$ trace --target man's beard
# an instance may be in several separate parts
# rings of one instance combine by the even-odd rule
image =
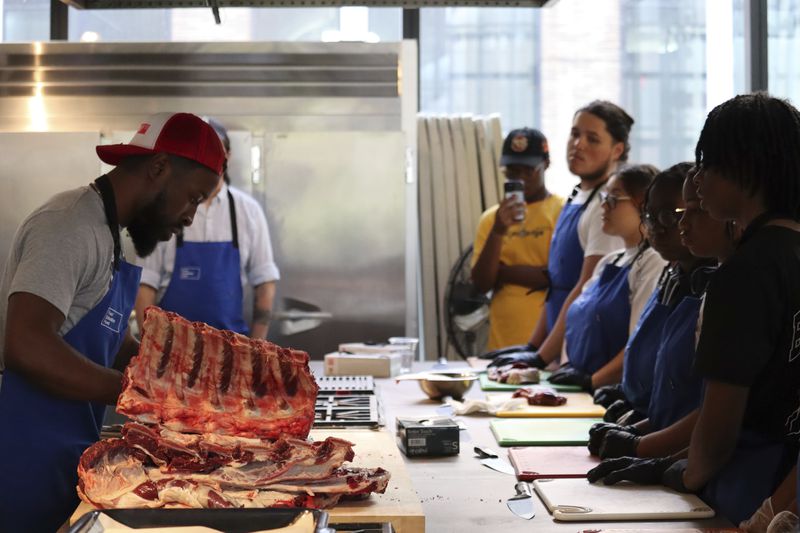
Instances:
[[[146,257],[154,251],[158,243],[163,240],[168,240],[172,233],[167,233],[171,225],[165,214],[166,198],[165,191],[161,191],[151,203],[141,210],[132,222],[126,227],[138,256]]]

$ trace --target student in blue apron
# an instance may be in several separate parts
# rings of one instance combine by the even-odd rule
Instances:
[[[88,186],[58,194],[35,211],[19,226],[0,286],[0,347],[4,366],[0,392],[0,532],[53,533],[67,520],[79,503],[76,491],[78,458],[85,449],[98,440],[106,404],[115,404],[121,389],[121,371],[139,347],[126,330],[139,282],[139,269],[123,260],[119,228],[126,227],[139,254],[145,255],[184,226],[191,224],[197,206],[213,191],[219,181],[225,154],[217,135],[201,118],[185,113],[161,113],[143,122],[129,144],[97,146],[98,157],[115,168]]]
[[[635,414],[627,418],[645,418],[652,385],[652,371],[655,354],[660,340],[661,330],[670,310],[689,292],[689,273],[693,270],[696,260],[685,246],[681,245],[677,222],[684,205],[679,191],[691,164],[682,163],[673,166],[659,174],[652,183],[647,196],[643,216],[650,244],[668,264],[664,268],[658,280],[657,289],[653,292],[645,306],[626,347],[622,380],[621,384],[602,387],[595,392],[595,402],[607,408],[606,421],[613,422],[633,409]]]
[[[550,376],[550,383],[577,385],[588,391],[600,386],[619,382],[622,377],[624,346],[656,284],[665,263],[646,240],[641,215],[647,189],[659,170],[649,165],[634,165],[621,170],[609,180],[607,190],[603,195],[603,232],[623,238],[626,247],[605,256],[598,264],[592,279],[586,285],[583,292],[571,305],[567,313],[564,354],[568,362]]]
[[[230,330],[259,339],[266,339],[279,271],[274,259],[266,218],[260,205],[249,195],[231,185],[226,166],[223,177],[214,193],[198,208],[193,224],[168,242],[160,243],[154,252],[145,258],[139,257],[135,261],[143,270],[135,307],[137,321],[140,327],[147,307],[156,303],[165,310],[175,312],[190,320],[204,322],[217,328]],[[247,324],[244,314],[244,289],[252,286],[253,296],[252,320]],[[230,141],[226,130],[216,121],[209,119],[209,123],[217,132],[225,148],[227,157],[230,153]]]
[[[708,116],[696,147],[696,184],[702,207],[718,220],[732,220],[744,230],[736,250],[717,271],[708,287],[695,359],[695,370],[705,381],[704,394],[685,459],[674,457],[652,459],[618,458],[600,466],[594,476],[615,482],[623,478],[646,483],[663,483],[677,490],[695,492],[733,524],[749,517],[785,478],[796,462],[800,424],[798,393],[800,386],[800,184],[800,113],[789,102],[760,93],[738,96],[716,107]]]
[[[570,172],[580,178],[580,182],[575,188],[560,213],[550,246],[547,270],[550,286],[542,315],[527,344],[486,353],[483,357],[493,359],[492,366],[501,366],[512,363],[521,363],[543,369],[560,356],[564,337],[566,308],[577,298],[592,275],[598,262],[607,254],[622,247],[624,242],[619,238],[605,234],[602,230],[600,192],[619,164],[626,161],[630,150],[629,137],[634,121],[622,108],[608,101],[594,101],[575,112],[567,146],[567,161]]]
[[[703,295],[716,266],[733,252],[737,236],[730,223],[714,220],[701,208],[688,162],[674,166],[656,179],[650,191],[645,212],[649,235],[654,247],[666,258],[680,258],[667,267],[667,279],[673,278],[677,281],[654,295],[669,297],[664,304],[657,297],[648,314],[644,312],[637,331],[628,347],[625,364],[625,389],[644,420],[634,424],[596,424],[590,431],[589,451],[603,458],[627,456],[658,457],[680,451],[688,445],[702,393],[702,381],[692,370]]]

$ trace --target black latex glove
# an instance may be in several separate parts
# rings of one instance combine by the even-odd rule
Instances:
[[[612,485],[622,481],[630,481],[638,484],[647,485],[661,484],[664,473],[672,464],[674,460],[670,458],[644,458],[623,457],[605,460],[599,465],[588,472],[587,477],[590,483],[595,483],[601,479],[605,485]]]
[[[527,351],[523,352],[520,352],[498,356],[487,366],[494,367],[504,366],[517,363],[521,363],[531,367],[542,369],[548,365],[540,356],[538,352],[534,351]]]
[[[604,459],[623,457],[638,457],[637,450],[638,444],[641,438],[637,435],[623,431],[613,429],[606,432],[605,437],[600,447],[599,456]]]
[[[610,405],[607,409],[603,417],[603,421],[611,423],[617,423],[620,417],[621,417],[633,408],[624,400],[617,400]]]
[[[591,454],[596,456],[600,454],[600,449],[606,434],[611,430],[622,431],[635,435],[638,435],[638,431],[632,426],[626,426],[610,423],[601,422],[593,425],[589,431],[589,439],[588,448]]]
[[[687,493],[690,492],[685,486],[683,480],[683,475],[689,459],[683,459],[675,462],[666,470],[662,476],[662,484],[679,492]]]
[[[621,384],[615,384],[601,387],[594,391],[594,404],[597,404],[607,408],[612,404],[618,400],[626,400]]]
[[[487,352],[479,356],[480,359],[490,359],[492,360],[499,356],[517,353],[522,352],[531,352],[536,351],[536,347],[530,344],[521,344],[504,347],[500,349]]]
[[[549,383],[557,385],[576,385],[588,392],[592,392],[591,376],[576,369],[567,363],[551,374],[548,379]]]

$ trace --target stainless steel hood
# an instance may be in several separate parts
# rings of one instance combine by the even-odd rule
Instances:
[[[80,9],[125,9],[148,8],[185,8],[200,7],[205,8],[250,7],[331,7],[350,6],[395,7],[415,8],[424,7],[526,7],[539,8],[554,4],[558,0],[60,0],[64,3]]]

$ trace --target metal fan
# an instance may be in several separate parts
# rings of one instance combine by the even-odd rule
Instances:
[[[481,355],[485,350],[489,333],[489,297],[476,289],[471,278],[471,260],[474,246],[470,245],[461,255],[453,267],[448,278],[444,300],[444,313],[446,333],[449,342],[462,358]]]

